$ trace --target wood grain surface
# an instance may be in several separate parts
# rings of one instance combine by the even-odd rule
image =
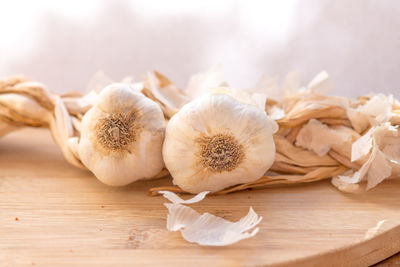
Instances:
[[[386,182],[367,193],[358,195],[345,194],[338,191],[326,181],[301,186],[279,187],[241,192],[223,196],[211,196],[193,206],[197,211],[211,213],[235,221],[246,214],[250,206],[264,218],[260,224],[260,231],[255,237],[227,247],[202,247],[184,241],[178,232],[167,232],[166,227],[166,210],[162,204],[167,201],[161,197],[150,197],[146,195],[148,188],[169,184],[168,179],[135,183],[125,187],[115,188],[102,185],[90,172],[80,170],[69,165],[64,159],[48,133],[44,130],[26,129],[9,135],[0,139],[0,266],[126,266],[141,265],[174,266],[200,265],[215,266],[255,266],[268,265],[291,266],[307,265],[322,266],[364,266],[376,263],[400,251],[400,180],[394,180]],[[375,231],[367,231],[383,220],[381,227]]]

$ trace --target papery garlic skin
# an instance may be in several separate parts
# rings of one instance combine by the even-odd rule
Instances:
[[[225,94],[216,94],[201,97],[183,106],[181,110],[171,118],[166,129],[166,136],[163,148],[163,157],[167,168],[173,178],[173,183],[185,190],[192,193],[207,191],[215,192],[233,185],[254,181],[260,178],[271,167],[275,156],[275,147],[273,139],[274,127],[274,122],[269,119],[264,111],[253,105],[244,104]]]
[[[151,178],[160,172],[164,166],[161,152],[165,131],[165,120],[162,112],[157,104],[127,84],[111,84],[100,93],[98,102],[83,117],[81,126],[82,130],[78,148],[80,158],[84,165],[93,172],[100,181],[110,186],[122,186],[140,179],[147,179]]]

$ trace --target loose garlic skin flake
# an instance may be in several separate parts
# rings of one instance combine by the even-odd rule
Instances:
[[[84,165],[93,172],[100,181],[110,186],[122,186],[140,179],[150,179],[160,172],[164,166],[161,149],[165,133],[165,120],[162,112],[157,104],[127,84],[111,84],[100,93],[98,102],[83,117],[81,126],[82,130],[78,150],[80,158]]]
[[[173,178],[173,183],[191,193],[206,191],[215,192],[237,184],[254,181],[263,176],[273,163],[275,156],[275,147],[273,139],[274,125],[264,111],[255,106],[240,102],[225,94],[216,94],[201,97],[187,104],[177,113],[172,117],[167,126],[163,149],[163,157],[167,168]]]

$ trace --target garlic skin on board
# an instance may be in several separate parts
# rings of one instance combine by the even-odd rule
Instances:
[[[173,178],[173,183],[191,193],[206,191],[215,192],[233,185],[254,181],[263,176],[273,163],[275,156],[275,147],[273,139],[273,134],[276,130],[275,122],[269,119],[264,111],[254,105],[243,103],[226,94],[209,94],[198,98],[182,107],[180,111],[173,116],[167,126],[163,149],[163,157],[167,168]]]
[[[83,117],[81,127],[81,136],[78,147],[79,156],[84,165],[95,174],[98,179],[105,184],[113,186],[122,186],[140,179],[150,179],[160,172],[164,166],[162,155],[162,146],[165,133],[165,119],[159,106],[130,85],[114,83],[108,86],[100,93],[98,101]]]

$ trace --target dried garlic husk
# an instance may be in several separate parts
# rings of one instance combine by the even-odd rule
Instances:
[[[353,127],[357,132],[361,133],[366,130],[370,126],[377,126],[381,124],[389,121],[393,115],[392,110],[392,106],[395,100],[392,95],[387,96],[382,94],[378,94],[376,95],[372,95],[366,103],[355,108],[351,107],[347,108],[347,114],[351,122]]]
[[[148,73],[144,82],[144,87],[142,93],[159,104],[166,118],[171,118],[183,105],[189,101],[188,96],[180,89],[163,75],[156,71],[153,73]]]
[[[341,125],[328,127],[328,125],[322,123],[318,120],[312,119],[301,128],[296,138],[296,146],[302,147],[307,149],[312,150],[320,156],[324,156],[332,149],[336,150],[341,152],[341,154],[349,157],[351,152],[351,145],[359,136],[356,132],[349,128]]]
[[[158,192],[172,202],[163,204],[168,208],[169,212],[167,219],[167,229],[170,231],[176,231],[180,230],[184,239],[190,242],[206,246],[224,246],[232,244],[244,239],[252,237],[256,235],[259,229],[260,228],[256,228],[250,232],[248,232],[262,221],[262,217],[257,215],[251,206],[247,215],[241,218],[240,221],[234,223],[208,213],[200,214],[191,208],[190,208],[181,204],[189,204],[199,202],[207,195],[208,191],[202,192],[188,200],[183,200],[174,193],[166,191],[160,191]]]
[[[360,160],[364,162],[360,169],[356,172],[352,171],[346,175],[340,175],[334,178],[332,182],[340,189],[344,188],[347,191],[351,191],[354,187],[345,186],[348,184],[356,184],[366,180],[367,184],[366,189],[370,189],[374,187],[385,179],[391,176],[395,176],[400,174],[400,134],[397,126],[392,126],[388,122],[378,126],[373,127],[355,142],[353,143],[351,160],[354,161]]]
[[[272,165],[275,155],[275,147],[272,135],[277,129],[274,121],[270,120],[264,111],[253,105],[246,104],[238,101],[226,94],[204,95],[187,104],[176,114],[172,117],[167,126],[163,150],[163,157],[167,168],[170,172],[174,183],[189,192],[196,193],[207,190],[214,192],[233,185],[253,181],[261,177]]]
[[[209,92],[210,88],[214,88],[222,86],[224,82],[224,75],[222,65],[218,64],[203,72],[198,73],[190,77],[186,90],[186,94],[188,95],[191,100],[195,99]]]
[[[83,117],[81,125],[81,135],[78,147],[79,156],[84,165],[95,174],[98,179],[107,185],[118,186],[125,185],[137,180],[151,178],[160,172],[164,166],[161,152],[165,129],[165,122],[163,114],[158,105],[128,84],[111,84],[100,93],[98,102]]]

